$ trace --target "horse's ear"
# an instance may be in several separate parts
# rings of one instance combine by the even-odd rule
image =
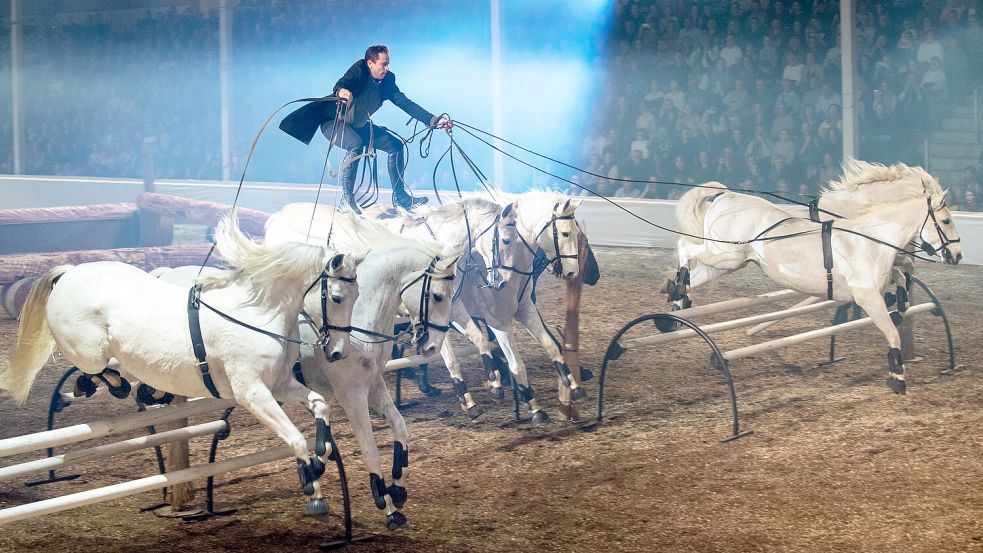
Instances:
[[[580,199],[575,201],[571,200],[572,210],[570,211],[574,211],[577,209],[583,204],[584,200],[583,198]]]
[[[345,255],[342,253],[338,253],[330,260],[329,265],[332,272],[336,271],[342,267],[344,263],[345,259]]]
[[[951,194],[952,189],[946,188],[948,189],[943,190],[942,198],[943,202],[946,202],[949,198]]]
[[[448,273],[454,271],[458,260],[461,254],[451,255],[452,256],[442,257],[441,259],[437,264],[435,268],[438,272],[442,274]]]
[[[502,218],[510,218],[514,212],[514,208],[515,204],[514,203],[510,203],[503,209],[502,214]]]

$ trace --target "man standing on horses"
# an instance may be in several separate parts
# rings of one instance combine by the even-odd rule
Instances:
[[[318,126],[331,143],[347,150],[341,169],[342,205],[356,213],[361,212],[354,196],[354,184],[359,163],[361,148],[366,147],[383,151],[388,154],[388,169],[393,192],[393,204],[407,209],[426,203],[427,198],[414,198],[407,193],[403,175],[406,164],[403,141],[386,129],[371,122],[370,118],[387,99],[415,119],[431,127],[450,130],[454,123],[448,118],[435,116],[408,98],[395,84],[395,74],[389,71],[390,58],[388,47],[384,45],[374,45],[367,48],[363,59],[356,61],[335,84],[333,94],[343,103],[337,111],[334,103],[313,102],[291,114],[281,122],[280,128],[308,145]],[[337,120],[337,114],[342,114],[343,120]]]

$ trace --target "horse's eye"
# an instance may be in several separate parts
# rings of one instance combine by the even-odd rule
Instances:
[[[562,232],[561,235],[565,238],[570,236],[570,233],[568,232]]]
[[[444,298],[442,295],[438,294],[434,294],[433,297],[434,301],[437,303],[438,303],[442,302]]]
[[[341,304],[343,300],[343,298],[339,295],[332,295],[332,301],[337,304]]]
[[[940,222],[945,225],[949,225],[951,223],[951,219],[944,219]]]
[[[503,245],[507,246],[510,245],[511,241],[512,240],[504,239],[502,241]]]

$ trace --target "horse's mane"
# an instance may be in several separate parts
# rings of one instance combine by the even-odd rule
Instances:
[[[434,207],[420,206],[411,214],[416,217],[431,217],[442,223],[448,223],[450,230],[450,241],[455,244],[464,244],[468,236],[466,221],[468,225],[484,228],[491,224],[502,211],[503,207],[496,202],[482,198],[472,197]]]
[[[200,280],[204,289],[224,287],[238,282],[250,284],[252,299],[262,302],[268,301],[276,290],[287,280],[310,279],[322,269],[328,256],[335,252],[318,246],[313,246],[297,242],[287,242],[282,244],[269,246],[259,244],[251,240],[240,231],[236,217],[233,213],[224,217],[216,226],[215,235],[217,247],[223,257],[231,266],[231,270],[202,275]]]
[[[383,224],[373,220],[355,217],[339,211],[336,215],[335,228],[331,238],[331,245],[342,251],[364,251],[382,248],[406,248],[420,250],[432,257],[447,257],[456,254],[454,250],[435,240],[414,237],[398,234],[387,227]]]
[[[820,196],[825,205],[839,204],[861,214],[882,206],[925,196],[926,189],[930,194],[940,193],[941,189],[937,180],[919,166],[912,167],[900,162],[889,166],[857,160],[849,160],[843,163],[843,175],[840,180],[827,183]],[[882,189],[877,187],[884,185],[890,185]]]

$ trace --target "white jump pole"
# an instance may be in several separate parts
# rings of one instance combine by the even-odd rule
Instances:
[[[747,336],[752,336],[778,323],[780,321],[776,320],[762,323],[754,326],[746,330],[745,332]],[[791,307],[799,307],[813,304],[822,300],[821,298],[814,296],[810,296]]]
[[[827,300],[817,304],[795,307],[773,312],[701,326],[701,330],[708,334],[749,326],[768,321],[776,321],[825,309],[838,303],[832,300]],[[681,329],[673,332],[621,341],[621,347],[626,350],[642,347],[662,344],[698,336],[693,329]],[[684,312],[679,310],[673,314]]]
[[[761,294],[756,296],[737,298],[700,306],[693,307],[672,312],[671,314],[677,316],[689,319],[709,315],[770,303],[801,295],[800,293],[793,290],[786,289],[778,291]]]
[[[225,429],[227,424],[224,419],[140,437],[59,455],[11,466],[0,468],[0,482],[39,472],[51,470],[85,462],[94,461],[172,442],[186,440],[202,436],[211,435]]]
[[[0,440],[0,458],[16,455],[50,447],[55,447],[105,436],[113,435],[148,426],[160,424],[207,413],[232,406],[233,402],[209,398],[190,401],[179,407],[167,406],[148,410],[113,419],[105,419],[91,423],[77,425]]]
[[[840,333],[868,325],[873,323],[869,316],[858,320],[777,339],[721,353],[725,360],[730,361],[789,346],[799,343]],[[905,314],[905,318],[912,315],[934,309],[935,303],[923,303],[909,308]]]
[[[442,361],[442,357],[438,353],[430,356],[413,355],[411,356],[397,359],[393,359],[387,362],[385,366],[385,371],[391,371],[409,367],[413,367],[425,364],[436,363],[434,362]]]
[[[289,446],[284,445],[278,447],[205,465],[201,465],[166,474],[152,476],[23,505],[0,510],[0,525],[123,497],[205,478],[294,456]],[[313,439],[308,444],[308,449],[313,448]]]

